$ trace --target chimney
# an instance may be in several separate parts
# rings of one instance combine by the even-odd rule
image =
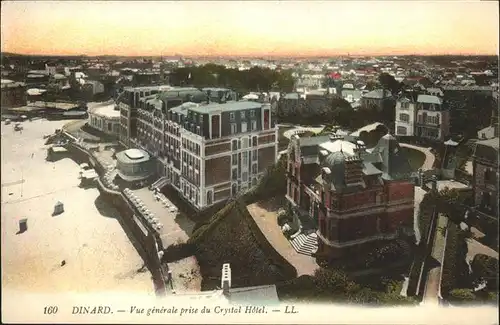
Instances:
[[[221,104],[226,102],[225,97],[225,93],[223,91],[219,91],[218,93],[219,103],[221,103]]]
[[[361,160],[362,154],[366,152],[366,146],[364,142],[360,140],[357,140],[356,143],[356,150],[358,154],[358,156]]]
[[[227,294],[228,293],[230,288],[231,288],[231,270],[230,265],[229,263],[225,263],[222,268],[221,285],[222,291],[223,289],[223,294]]]

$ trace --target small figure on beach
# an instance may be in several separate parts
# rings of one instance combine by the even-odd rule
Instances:
[[[31,156],[32,159],[34,157],[34,153],[32,153]]]
[[[61,265],[61,267],[65,266],[66,262],[65,260],[62,260]]]

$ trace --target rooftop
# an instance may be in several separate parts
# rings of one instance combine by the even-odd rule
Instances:
[[[139,149],[129,149],[124,152],[124,153],[127,157],[133,160],[135,160],[140,159],[145,157],[145,155],[143,151]]]
[[[9,88],[24,87],[25,85],[25,83],[21,82],[16,82],[11,80],[5,79],[1,79],[1,89]]]
[[[185,103],[178,107],[172,109],[179,114],[180,112],[187,109],[201,114],[205,114],[218,111],[236,111],[261,108],[262,104],[257,102],[249,101],[231,101],[233,102],[219,103],[213,103],[202,105],[191,103]]]
[[[421,103],[425,103],[441,105],[442,103],[442,99],[436,96],[432,95],[425,95],[421,94],[423,95],[418,95],[417,102]]]
[[[105,103],[99,106],[95,107],[91,110],[91,113],[102,116],[112,118],[117,118],[121,115],[119,110],[115,110],[115,104],[114,102],[112,103]]]
[[[357,147],[354,143],[340,139],[337,140],[324,142],[320,144],[320,147],[332,153],[335,152],[342,152],[345,154],[352,156],[355,154],[353,150]]]
[[[385,91],[382,89],[377,89],[372,91],[371,91],[363,95],[364,98],[377,99],[382,99],[391,97],[391,95],[390,91]]]

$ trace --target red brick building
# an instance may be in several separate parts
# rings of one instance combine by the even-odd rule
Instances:
[[[300,138],[297,134],[292,138],[288,150],[288,179],[287,198],[298,222],[304,231],[308,228],[315,228],[318,245],[315,256],[331,260],[360,251],[378,241],[395,239],[403,237],[413,237],[414,207],[414,183],[410,180],[412,171],[407,159],[401,150],[397,141],[392,135],[388,134],[380,139],[374,148],[368,150],[362,142],[351,136],[324,136]]]

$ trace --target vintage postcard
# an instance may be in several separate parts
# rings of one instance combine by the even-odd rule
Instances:
[[[498,324],[498,189],[499,185],[498,84],[499,2],[475,1],[1,1],[1,270],[3,323],[143,323],[396,324]]]

